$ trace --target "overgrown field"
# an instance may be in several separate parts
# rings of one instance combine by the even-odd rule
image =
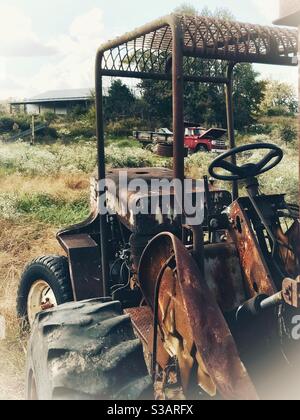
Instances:
[[[89,179],[96,165],[96,143],[92,141],[81,141],[68,145],[61,143],[31,146],[23,142],[12,144],[0,143],[0,313],[6,317],[7,325],[7,340],[0,342],[0,399],[23,399],[24,363],[26,348],[26,341],[20,333],[15,312],[16,291],[21,272],[27,262],[39,255],[60,253],[54,234],[59,228],[83,220],[89,213]],[[237,139],[242,143],[265,141],[270,141],[278,144],[284,148],[285,158],[281,165],[261,178],[262,192],[285,192],[290,202],[296,202],[298,193],[298,158],[296,144],[285,146],[279,136],[264,137],[255,135]],[[110,140],[107,145],[107,165],[113,167],[130,167],[159,166],[170,167],[170,160],[157,158],[152,152],[141,149],[137,143],[126,140],[118,141]],[[207,168],[214,156],[207,154],[196,154],[186,160],[187,173],[195,177],[200,177],[207,173]],[[258,154],[251,159],[258,159]]]

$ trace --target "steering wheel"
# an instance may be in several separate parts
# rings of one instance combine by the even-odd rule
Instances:
[[[209,172],[212,177],[218,180],[225,181],[235,181],[244,180],[248,178],[256,177],[276,167],[282,160],[284,155],[282,149],[275,145],[266,143],[259,144],[254,144],[237,147],[223,154],[213,161],[209,168]],[[257,163],[250,163],[239,166],[227,160],[228,158],[232,158],[243,152],[255,151],[257,150],[265,150],[269,151],[264,158]],[[222,169],[230,173],[230,175],[223,175],[216,172],[216,169]]]

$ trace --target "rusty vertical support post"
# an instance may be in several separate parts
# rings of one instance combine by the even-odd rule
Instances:
[[[96,118],[97,140],[97,152],[98,174],[98,182],[106,178],[105,159],[105,138],[104,127],[103,104],[103,85],[101,69],[102,67],[102,60],[103,56],[102,51],[98,51],[96,61],[96,73],[95,77],[96,83],[96,87],[95,91],[96,97],[95,101],[96,109]],[[103,297],[109,297],[109,264],[107,251],[108,247],[107,217],[105,214],[104,214],[100,214],[100,237],[101,259]],[[99,196],[100,192],[98,192],[98,200]]]
[[[183,92],[184,85],[183,74],[183,37],[181,25],[179,20],[175,18],[172,25],[173,38],[172,77],[173,99],[173,122],[174,144],[173,164],[174,166],[174,178],[184,181],[184,115]]]
[[[172,81],[173,103],[173,128],[174,138],[173,161],[173,166],[174,178],[180,180],[182,184],[182,195],[180,198],[182,230],[182,240],[184,240],[184,234],[185,236],[184,227],[185,223],[184,206],[185,191],[184,190],[185,167],[184,156],[184,93],[183,60],[183,36],[181,24],[178,18],[174,16],[171,23],[173,40],[172,38]]]
[[[231,150],[236,147],[235,137],[234,116],[233,92],[233,71],[236,63],[230,63],[228,69],[227,76],[228,80],[226,84],[226,101],[227,123],[228,134],[230,146]],[[239,195],[238,188],[238,182],[234,181],[232,186],[232,190],[233,200],[237,199]],[[232,156],[232,163],[236,165],[236,156]]]

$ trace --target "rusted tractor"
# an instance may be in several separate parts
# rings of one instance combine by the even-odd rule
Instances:
[[[88,220],[58,233],[57,238],[67,256],[40,258],[28,266],[21,281],[18,302],[20,316],[27,318],[33,327],[28,352],[27,399],[182,399],[224,399],[297,398],[299,393],[299,344],[293,335],[294,319],[300,312],[300,276],[299,208],[286,203],[284,195],[265,195],[260,192],[258,176],[279,164],[283,157],[281,149],[271,144],[259,144],[239,147],[235,146],[232,91],[234,66],[247,62],[297,66],[298,31],[197,17],[170,15],[106,44],[99,49],[96,62],[96,92],[99,171],[92,184],[92,213]],[[232,185],[232,192],[219,188],[205,178],[203,183],[204,209],[203,222],[190,226],[185,214],[174,218],[173,205],[177,198],[175,192],[167,215],[157,206],[155,214],[135,214],[130,207],[135,203],[151,201],[151,193],[130,192],[120,182],[119,173],[126,171],[127,182],[140,178],[150,186],[152,179],[184,181],[184,127],[183,82],[225,84],[230,151],[215,160],[208,171],[212,177]],[[102,80],[103,76],[142,78],[171,81],[173,89],[174,170],[147,168],[135,170],[106,170],[102,100]],[[117,186],[112,212],[104,212],[99,202],[104,198],[107,208],[111,202],[106,189],[100,186],[102,180],[109,180]],[[238,181],[244,181],[248,195],[239,197]],[[249,163],[238,164],[239,154],[249,155]],[[260,149],[259,161],[250,163],[252,152]]]

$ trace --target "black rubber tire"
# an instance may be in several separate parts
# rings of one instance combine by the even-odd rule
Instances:
[[[206,146],[204,145],[198,145],[196,149],[195,153],[200,153],[200,152],[204,153],[208,153],[208,150]]]
[[[45,401],[50,400],[130,400],[149,399],[153,398],[153,391],[152,380],[148,373],[140,340],[136,338],[129,315],[125,315],[119,302],[114,302],[101,299],[66,304],[51,310],[42,312],[36,317],[32,332],[28,350],[26,394],[27,400],[33,399]]]
[[[46,281],[54,292],[58,305],[73,301],[74,297],[70,277],[68,259],[62,256],[43,256],[34,260],[29,264],[28,264],[23,273],[21,278],[17,294],[17,313],[19,318],[26,324],[28,324],[27,302],[30,290],[35,281],[40,280]]]

